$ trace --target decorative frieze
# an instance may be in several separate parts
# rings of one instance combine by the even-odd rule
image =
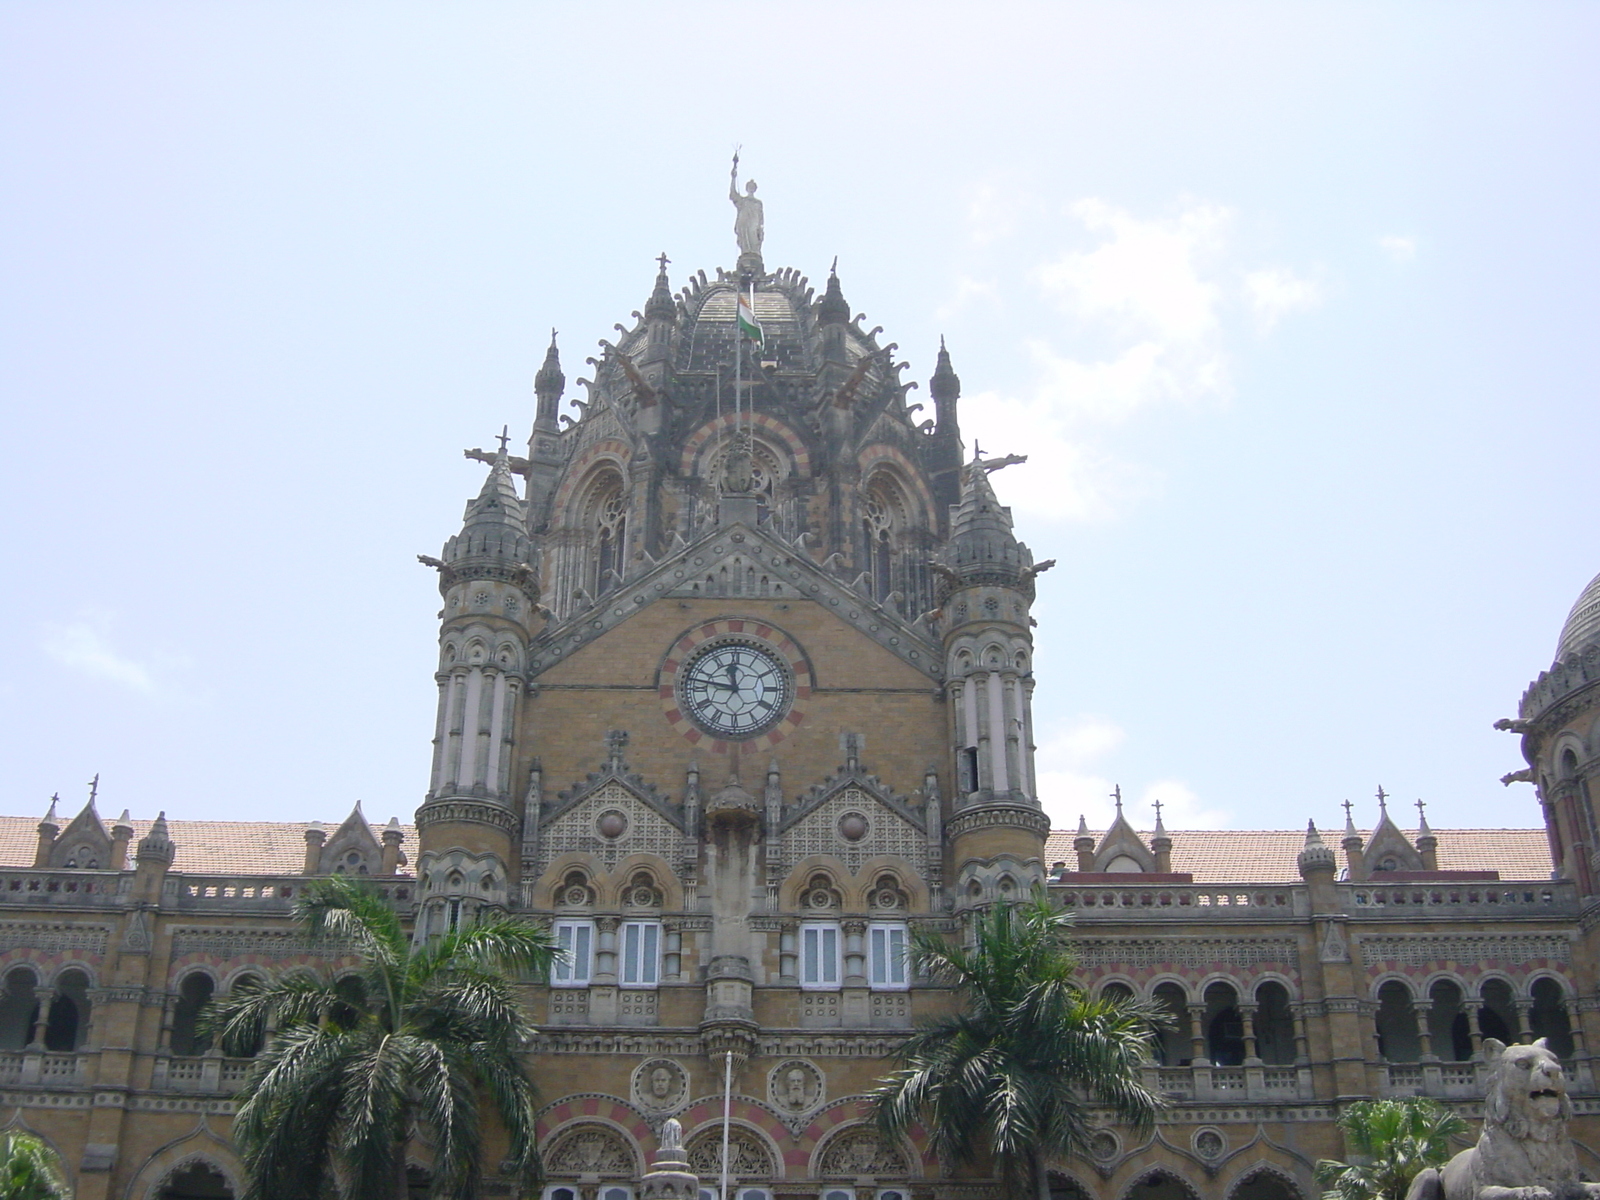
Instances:
[[[97,957],[105,954],[111,930],[101,925],[66,923],[3,922],[0,926],[0,945],[10,949],[33,949],[49,954],[79,953]]]
[[[1357,937],[1357,944],[1368,967],[1378,963],[1393,963],[1404,966],[1422,967],[1441,962],[1482,964],[1492,960],[1510,964],[1528,964],[1538,960],[1564,964],[1571,962],[1571,943],[1565,934],[1540,935],[1519,932],[1507,934],[1429,934]]]

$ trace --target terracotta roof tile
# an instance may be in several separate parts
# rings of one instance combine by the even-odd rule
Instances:
[[[304,823],[168,820],[169,834],[176,847],[175,871],[217,875],[299,875],[305,860]],[[37,845],[39,817],[0,816],[0,867],[31,867]],[[418,843],[415,825],[403,825],[402,850],[414,864]],[[153,821],[134,820],[134,845],[148,830]],[[371,824],[372,834],[381,846],[384,824]],[[343,819],[323,823],[330,838]],[[64,829],[70,817],[59,821]],[[108,832],[113,822],[106,820]]]
[[[1168,831],[1172,841],[1172,871],[1191,873],[1198,884],[1298,882],[1297,856],[1304,845],[1304,829],[1288,830],[1232,830]],[[1502,879],[1541,880],[1550,878],[1551,865],[1547,838],[1544,829],[1435,829],[1439,867],[1445,870],[1499,870]],[[1065,862],[1069,868],[1075,867],[1074,830],[1053,830],[1047,839],[1045,863]],[[1343,869],[1342,832],[1321,831]],[[1371,830],[1362,830],[1363,841],[1371,838]],[[1094,831],[1097,845],[1105,831]],[[1140,835],[1148,845],[1149,832]],[[1414,841],[1415,833],[1406,833]]]

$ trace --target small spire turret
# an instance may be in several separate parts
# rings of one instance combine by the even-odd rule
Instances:
[[[542,366],[534,377],[534,388],[537,401],[535,429],[553,432],[558,429],[558,409],[565,385],[565,377],[561,369],[557,344],[557,331],[552,327],[550,344]]]

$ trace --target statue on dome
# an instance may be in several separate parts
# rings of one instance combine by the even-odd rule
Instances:
[[[757,184],[752,180],[747,182],[744,195],[739,194],[737,183],[739,155],[734,151],[729,197],[737,209],[734,229],[740,253],[759,255],[764,235],[763,202],[756,197]]]

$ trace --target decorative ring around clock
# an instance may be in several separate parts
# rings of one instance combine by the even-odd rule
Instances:
[[[690,742],[723,754],[732,746],[759,752],[784,739],[803,721],[812,686],[811,669],[799,647],[782,631],[764,622],[745,619],[722,619],[701,623],[681,635],[666,652],[658,673],[658,693],[667,721]],[[756,680],[765,666],[765,679]],[[748,722],[748,732],[738,727]]]

